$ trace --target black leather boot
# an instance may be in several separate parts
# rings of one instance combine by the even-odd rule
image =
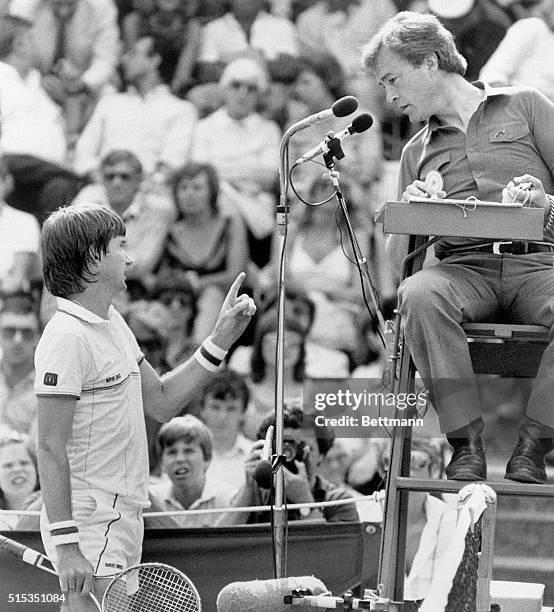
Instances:
[[[518,442],[506,467],[505,478],[520,482],[541,484],[546,482],[546,474],[544,456],[554,448],[553,430],[533,420],[526,418],[520,429]]]
[[[446,468],[446,475],[449,480],[476,481],[486,480],[487,476],[487,469],[485,453],[481,436],[484,425],[483,420],[479,418],[473,421],[468,425],[460,429],[454,431],[447,434],[447,438],[454,450],[452,457],[449,464]]]

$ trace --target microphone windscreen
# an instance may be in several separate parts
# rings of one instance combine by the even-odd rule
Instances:
[[[292,594],[293,590],[307,589],[311,590],[313,595],[320,595],[327,592],[324,584],[318,579],[312,576],[294,577],[273,580],[260,580],[232,583],[224,587],[219,593],[217,599],[217,612],[261,612],[291,612],[293,606],[284,604],[284,596]],[[317,612],[317,608],[305,606],[305,610]]]
[[[344,117],[349,115],[353,113],[358,107],[358,101],[356,97],[350,96],[345,96],[334,103],[331,108],[334,115],[338,117]]]
[[[351,133],[361,133],[365,131],[370,128],[373,123],[373,118],[369,113],[364,113],[359,115],[353,119],[352,124]]]
[[[257,484],[261,487],[265,489],[270,489],[272,485],[273,475],[272,467],[269,461],[264,461],[262,460],[256,465],[254,473],[254,478]]]

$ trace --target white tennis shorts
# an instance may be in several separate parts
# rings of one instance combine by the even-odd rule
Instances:
[[[82,491],[78,490],[72,493],[72,509],[73,519],[78,523],[80,540],[79,546],[82,553],[94,568],[94,573],[99,576],[112,576],[131,566],[140,563],[144,530],[142,514],[142,507],[119,496],[98,490]],[[49,531],[49,522],[43,505],[40,521],[42,539],[46,554],[55,564],[57,559],[56,547],[52,542]]]

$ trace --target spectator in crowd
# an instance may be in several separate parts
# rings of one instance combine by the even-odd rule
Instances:
[[[436,572],[447,559],[449,544],[456,525],[456,514],[440,499],[422,491],[413,491],[409,493],[407,522],[408,528],[405,555],[405,563],[404,600],[408,602],[418,602],[417,608],[430,590]],[[442,461],[441,444],[434,440],[415,437],[412,441],[410,477],[420,479],[441,478],[443,466]],[[381,490],[376,496],[376,500],[367,512],[372,522],[383,522],[384,514],[385,491]],[[379,445],[378,461],[379,465],[378,470],[380,475],[385,480],[389,462],[389,445],[385,443]]]
[[[13,434],[0,438],[0,531],[19,529],[22,517],[16,514],[8,514],[1,512],[5,510],[16,511],[29,509],[32,504],[34,508],[41,503],[38,476],[36,455],[31,444],[19,435]],[[36,516],[34,522],[38,529],[38,520]],[[23,519],[27,523],[26,528],[30,527],[27,520]]]
[[[126,91],[102,97],[77,142],[75,153],[75,167],[82,172],[91,172],[98,168],[99,160],[108,152],[115,149],[125,149],[134,153],[140,160],[147,178],[156,173],[156,180],[164,181],[171,172],[185,163],[188,157],[192,131],[197,119],[197,112],[192,104],[173,95],[166,84],[162,83],[159,71],[161,56],[156,40],[150,37],[142,37],[124,53],[122,60],[123,73],[127,86]]]
[[[189,414],[181,417],[176,417],[161,427],[157,437],[157,447],[161,463],[162,473],[168,476],[169,482],[158,483],[150,486],[151,511],[163,511],[204,510],[228,507],[237,489],[224,482],[212,478],[206,473],[212,459],[213,441],[209,428],[197,418]],[[220,525],[225,518],[224,514],[198,514],[171,517],[175,527],[208,527]],[[156,526],[156,517],[145,520],[145,526]]]
[[[381,105],[381,94],[375,86],[368,83],[361,73],[359,58],[359,50],[387,19],[397,13],[393,0],[320,0],[300,14],[297,21],[297,27],[301,53],[316,60],[322,52],[332,55],[342,67],[346,78],[346,88],[348,92],[359,97],[363,106],[378,113]]]
[[[344,73],[336,58],[322,51],[317,58],[296,61],[296,78],[291,88],[291,97],[288,121],[289,125],[302,118],[330,107],[334,101],[347,94]],[[381,177],[383,151],[379,120],[375,117],[371,129],[342,143],[345,159],[339,164],[341,175],[363,187],[367,201],[377,196],[371,190]],[[290,144],[290,156],[292,160],[297,159],[318,140],[322,140],[329,131],[337,132],[343,129],[353,118],[334,118],[297,134]],[[321,166],[311,163],[305,165],[293,175],[295,183],[307,188],[314,179],[321,176]],[[372,202],[372,209],[378,208],[377,202]],[[359,108],[357,114],[367,109]]]
[[[240,58],[227,65],[219,81],[225,105],[198,123],[194,132],[191,156],[194,161],[213,163],[222,179],[221,191],[226,205],[237,211],[243,219],[248,229],[250,259],[261,267],[268,262],[275,215],[275,199],[272,194],[278,177],[280,131],[275,123],[262,117],[256,110],[257,104],[267,85],[266,71],[254,59]]]
[[[119,57],[119,29],[117,23],[117,10],[113,0],[15,0],[12,10],[32,22],[33,51],[37,59],[37,66],[43,77],[43,86],[51,97],[64,108],[70,136],[76,137],[82,128],[97,98],[107,90],[109,81],[114,79]]]
[[[506,33],[511,23],[507,14],[492,0],[429,0],[428,5],[431,12],[438,16],[447,29],[452,32],[456,41],[457,48],[467,61],[466,80],[473,81],[478,78],[481,69],[493,53]]]
[[[228,483],[238,488],[244,484],[244,464],[252,449],[253,441],[246,438],[242,433],[243,423],[250,395],[247,384],[242,376],[231,370],[227,369],[216,375],[204,392],[201,407],[200,416],[210,430],[214,441],[214,446],[212,460],[207,472],[208,476],[220,481]]]
[[[288,238],[290,283],[307,291],[316,308],[314,323],[310,330],[310,340],[329,348],[346,352],[351,358],[352,363],[356,365],[364,361],[366,351],[358,322],[362,307],[358,270],[352,263],[353,255],[348,245],[342,243],[349,239],[343,211],[334,200],[317,207],[305,206],[298,223],[291,230]],[[307,199],[312,202],[323,201],[334,193],[332,186],[325,178],[317,177],[311,186]],[[369,244],[368,231],[362,239],[362,228],[358,227],[356,231],[360,244],[367,248]],[[350,202],[348,184],[345,180],[341,187],[346,198]]]
[[[286,290],[285,303],[285,312],[291,316],[302,329],[306,336],[305,349],[305,375],[309,378],[335,378],[348,377],[349,371],[349,361],[347,355],[343,352],[327,348],[311,340],[309,332],[314,320],[315,312],[315,303],[300,286],[293,287],[289,285]],[[232,354],[229,361],[229,367],[245,375],[250,375],[250,363],[253,350],[253,346],[238,346]],[[277,297],[276,292],[272,290],[265,296],[261,305],[259,319],[266,312],[271,312],[273,317],[277,318]]]
[[[176,218],[175,208],[168,195],[164,191],[149,189],[145,179],[142,164],[135,153],[125,149],[115,149],[107,152],[100,161],[100,183],[88,185],[75,197],[75,203],[90,202],[108,206],[122,217],[126,225],[126,248],[134,262],[126,273],[127,280],[140,282],[151,273],[159,263],[168,233]]]
[[[36,306],[29,295],[22,294],[5,297],[0,310],[0,425],[21,434],[31,434],[36,441],[36,398],[34,392],[34,354],[40,335],[40,326]]]
[[[349,471],[354,461],[362,455],[369,448],[371,440],[355,438],[336,438],[332,447],[327,453],[321,464],[319,471],[320,476],[349,493],[350,496],[359,500],[356,504],[356,508],[361,521],[366,522],[382,522],[382,515],[376,513],[374,500],[368,501],[363,494],[354,488],[349,481]],[[378,473],[373,480],[376,491],[384,488],[386,477]]]
[[[5,200],[13,187],[13,179],[4,161],[0,157],[0,292],[4,294],[16,293],[21,291],[30,292],[31,284],[39,277],[38,264],[40,229],[39,224],[31,214],[18,210],[8,205]]]
[[[263,419],[274,412],[276,367],[275,361],[277,338],[277,317],[275,311],[268,311],[257,321],[256,325],[250,369],[249,386],[251,398],[244,417],[244,434],[251,439],[256,439],[257,431]],[[285,400],[297,400],[302,398],[303,386],[305,375],[305,356],[306,328],[289,315],[285,317],[284,342],[284,363],[283,376],[285,395]]]
[[[482,69],[480,75],[481,79],[497,86],[512,85],[530,85],[538,88],[554,102],[554,41],[554,0],[544,0],[536,4],[533,11],[529,10],[529,17],[523,18],[515,22],[508,30],[505,36]]]
[[[167,314],[167,331],[168,335],[164,361],[172,368],[182,363],[192,355],[196,346],[193,335],[194,325],[198,311],[198,305],[197,294],[189,280],[183,278],[176,286],[171,278],[157,280],[151,294],[153,299],[164,306]]]
[[[83,185],[82,179],[63,167],[67,151],[64,122],[60,109],[42,86],[40,73],[34,68],[31,23],[16,16],[8,15],[0,18],[0,91],[2,123],[0,133],[0,145],[4,160],[14,181],[14,188],[6,198],[7,202],[15,208],[31,213],[42,223],[47,213],[60,206],[69,203]]]
[[[246,232],[240,217],[222,214],[218,205],[219,193],[219,178],[212,164],[191,162],[174,173],[171,180],[171,189],[177,211],[177,220],[169,229],[162,260],[157,272],[159,279],[171,280],[177,287],[181,281],[192,285],[197,295],[197,314],[194,324],[194,338],[204,338],[212,328],[225,295],[225,287],[246,264]]]
[[[201,27],[200,22],[196,17],[199,5],[199,0],[187,0],[183,3],[179,0],[154,0],[154,11],[147,13],[135,10],[126,15],[122,24],[122,32],[124,41],[127,48],[132,48],[139,38],[147,36],[157,39],[161,57],[159,69],[161,80],[170,86],[172,91],[176,94],[190,86],[199,48]]]
[[[265,10],[266,4],[265,0],[230,0],[230,10],[223,17],[214,20],[205,25],[202,32],[201,46],[198,59],[200,79],[204,82],[219,80],[224,66],[238,57],[247,55],[262,61],[275,59],[279,54],[297,55],[298,51],[295,27],[288,19],[270,14]]]
[[[296,405],[286,404],[283,414],[283,453],[285,457],[283,468],[286,502],[291,503],[308,503],[347,499],[351,497],[345,490],[327,481],[319,475],[319,467],[334,441],[334,432],[326,427],[316,425],[314,415],[306,414]],[[269,491],[258,484],[253,476],[260,461],[262,449],[267,430],[271,425],[275,426],[275,416],[269,415],[261,424],[257,436],[259,440],[254,446],[245,466],[246,482],[233,499],[232,505],[236,507],[246,506],[267,505],[269,498]],[[341,506],[336,506],[288,511],[289,520],[324,518],[328,522],[359,521],[355,504],[346,504]],[[269,521],[269,514],[265,512],[255,512],[249,516],[243,513],[231,515],[224,521],[238,523],[248,522],[253,523]]]

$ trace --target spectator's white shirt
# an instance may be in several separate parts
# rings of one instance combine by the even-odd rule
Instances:
[[[257,113],[253,113],[240,120],[233,119],[223,107],[199,121],[194,131],[191,158],[196,161],[209,162],[215,165],[222,179],[244,181],[254,184],[260,180],[266,183],[273,177],[277,178],[280,134],[277,124],[263,117]]]
[[[536,18],[527,18],[516,21],[507,31],[505,37],[482,69],[480,75],[481,80],[492,83],[499,83],[505,85],[527,85],[537,87],[554,102],[554,33],[542,19]]]
[[[143,97],[132,87],[125,92],[105,96],[101,98],[90,120],[84,129],[76,145],[75,160],[75,168],[77,172],[88,172],[97,168],[101,157],[113,149],[126,149],[138,156],[146,173],[151,173],[159,161],[175,169],[185,163],[188,159],[192,132],[198,118],[196,110],[192,103],[180,99],[173,95],[166,85],[159,84]]]
[[[387,20],[398,12],[392,0],[362,0],[358,3],[354,3],[345,11],[339,11],[329,12],[326,1],[321,0],[299,15],[297,22],[298,35],[302,52],[311,55],[326,52],[334,56],[341,65],[348,76],[354,75],[360,72],[360,53],[362,48]]]
[[[22,253],[32,253],[38,256],[40,239],[40,227],[34,216],[28,213],[15,209],[0,201],[0,288],[4,280],[8,277],[14,262],[15,255]]]
[[[93,90],[100,90],[115,73],[119,58],[120,44],[120,36],[117,20],[117,7],[113,0],[79,0],[66,28],[65,39],[65,58],[71,61],[74,66],[82,72],[81,79]],[[58,22],[49,0],[13,0],[9,12],[25,18],[32,22],[33,40],[36,44],[35,55],[38,62],[37,68],[44,74],[51,71],[58,41]]]
[[[227,483],[237,489],[241,487],[245,482],[244,464],[251,451],[254,442],[239,433],[232,448],[224,452],[218,452],[217,447],[213,449],[212,459],[207,471],[207,478]]]
[[[257,15],[250,32],[250,40],[248,40],[245,31],[231,12],[206,24],[202,31],[201,45],[198,59],[202,62],[221,62],[228,63],[251,48],[259,50],[267,60],[275,59],[279,54],[298,55],[298,47],[295,27],[288,19],[272,15],[262,11]]]
[[[232,498],[237,493],[237,488],[211,478],[206,475],[204,486],[200,497],[191,504],[188,510],[204,510],[230,507]],[[150,486],[150,496],[154,498],[157,506],[163,507],[165,511],[182,511],[186,509],[181,504],[172,494],[172,484],[169,480],[161,483]],[[177,516],[172,517],[180,527],[210,527],[218,525],[226,514],[222,513],[209,513]]]
[[[65,126],[60,109],[47,94],[41,84],[41,76],[37,70],[31,70],[26,78],[21,77],[14,67],[4,62],[0,62],[0,118],[1,122],[0,139],[0,148],[6,154],[26,154],[60,165],[64,163],[66,152]]]

